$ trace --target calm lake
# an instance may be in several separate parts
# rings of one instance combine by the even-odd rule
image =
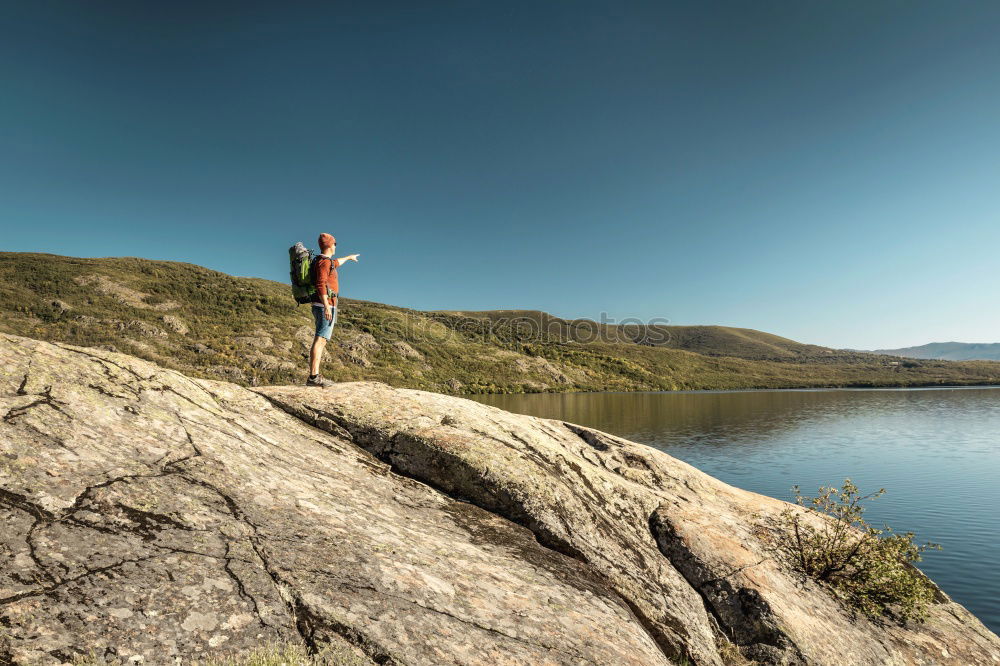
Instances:
[[[791,486],[798,484],[807,496],[821,485],[837,485],[849,477],[865,492],[885,487],[888,494],[869,503],[866,518],[876,526],[886,522],[898,532],[916,531],[918,542],[932,541],[943,545],[943,551],[928,551],[919,566],[958,602],[966,606],[996,633],[1000,628],[1000,388],[963,388],[955,389],[820,390],[666,393],[601,393],[468,396],[479,401],[515,412],[583,424],[646,444],[673,455],[732,485],[786,500],[792,499]]]

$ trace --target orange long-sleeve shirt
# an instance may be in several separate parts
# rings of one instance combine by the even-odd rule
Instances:
[[[321,294],[336,295],[339,291],[339,283],[338,279],[337,268],[340,264],[339,260],[333,258],[320,255],[315,260],[315,264],[313,270],[313,281],[316,291],[311,302],[322,304]],[[335,300],[331,298],[331,304],[336,305]]]

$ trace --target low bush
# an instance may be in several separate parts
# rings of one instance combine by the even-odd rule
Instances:
[[[867,523],[863,516],[865,501],[877,498],[885,493],[885,489],[863,496],[849,478],[839,487],[821,487],[816,497],[804,497],[797,486],[793,488],[797,503],[805,512],[788,509],[782,515],[782,523],[790,538],[781,540],[779,547],[794,566],[807,576],[838,591],[851,606],[870,617],[891,616],[904,623],[910,620],[923,621],[927,615],[927,609],[935,594],[936,586],[912,564],[920,561],[922,553],[929,548],[941,548],[936,544],[916,545],[913,532],[895,533],[888,525],[879,530]]]

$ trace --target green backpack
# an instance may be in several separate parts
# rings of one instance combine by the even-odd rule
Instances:
[[[311,268],[314,257],[314,252],[306,248],[300,241],[289,249],[290,271],[292,293],[297,303],[302,304],[310,303],[316,291],[311,276]]]

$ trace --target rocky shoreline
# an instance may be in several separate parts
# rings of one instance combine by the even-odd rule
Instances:
[[[513,414],[464,399],[370,382],[345,383],[323,390],[288,387],[244,388],[225,382],[196,379],[123,354],[0,334],[0,515],[0,664],[62,664],[91,653],[110,663],[181,664],[217,653],[240,653],[272,641],[339,645],[373,664],[874,664],[1000,664],[1000,640],[965,609],[940,593],[925,625],[877,623],[849,612],[824,589],[800,578],[774,555],[774,519],[788,504],[734,488],[658,451],[580,426]]]

